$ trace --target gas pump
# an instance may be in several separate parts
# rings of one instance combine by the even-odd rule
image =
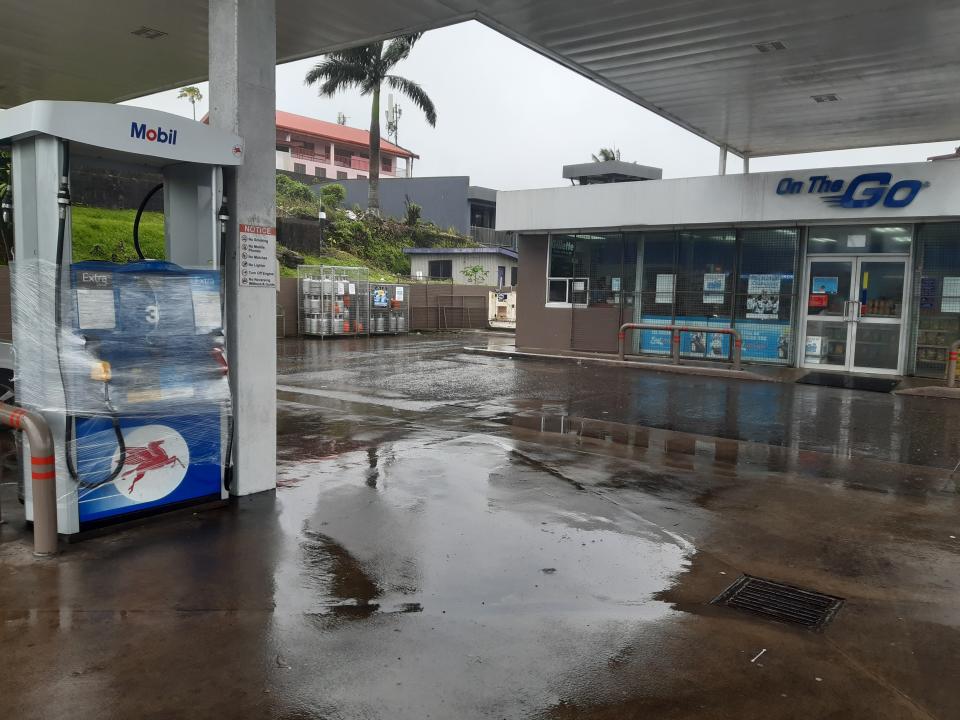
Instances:
[[[227,497],[232,437],[231,400],[226,353],[222,287],[224,199],[222,168],[241,164],[244,146],[238,137],[171,114],[125,106],[92,103],[39,101],[0,112],[0,140],[11,144],[15,262],[12,267],[14,369],[18,404],[44,414],[56,440],[58,532],[67,536],[119,520]],[[164,205],[165,259],[143,259],[136,227],[149,198],[144,198],[130,234],[141,260],[126,264],[72,258],[70,168],[83,158],[123,169],[161,174]],[[31,483],[25,482],[24,491],[27,520],[32,519]]]

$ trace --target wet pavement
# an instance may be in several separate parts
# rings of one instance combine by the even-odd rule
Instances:
[[[361,341],[280,344],[279,490],[237,500],[225,509],[179,514],[70,546],[57,562],[32,559],[9,483],[1,487],[5,523],[0,532],[0,717],[37,718],[570,718],[960,718],[955,678],[960,670],[960,508],[953,471],[960,414],[951,401],[644,373],[636,370],[510,360],[462,354],[463,336],[411,336]],[[743,572],[843,596],[846,604],[820,634],[709,604]]]

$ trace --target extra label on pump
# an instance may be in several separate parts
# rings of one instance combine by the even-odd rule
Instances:
[[[77,310],[77,322],[79,330],[111,330],[116,328],[116,322],[115,303],[112,273],[100,271],[84,271],[78,273],[75,280],[75,291]]]
[[[219,293],[196,288],[192,289],[192,301],[194,313],[195,332],[200,334],[219,329],[221,325],[221,309]]]
[[[190,286],[194,320],[195,334],[203,334],[220,329],[222,325],[221,300],[218,284],[214,278],[209,276],[192,277]]]

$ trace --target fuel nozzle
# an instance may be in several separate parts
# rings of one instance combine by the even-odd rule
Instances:
[[[91,367],[90,376],[92,380],[99,381],[105,383],[109,383],[112,378],[112,370],[109,362],[100,360],[93,363]]]
[[[11,222],[13,214],[13,200],[12,191],[9,185],[8,185],[0,201],[0,213],[2,213],[2,220],[4,224],[8,224]]]
[[[230,219],[228,204],[228,199],[225,194],[222,198],[222,202],[217,212],[217,218],[220,224],[220,233],[226,233],[226,224]]]
[[[65,220],[67,208],[71,203],[68,181],[66,177],[62,177],[61,180],[57,195],[57,200],[59,211],[59,216],[61,220]]]

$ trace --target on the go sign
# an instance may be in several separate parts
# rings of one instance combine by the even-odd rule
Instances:
[[[806,181],[785,177],[777,183],[776,191],[777,195],[820,194],[824,202],[835,207],[854,209],[870,208],[879,204],[887,208],[902,208],[908,206],[928,183],[913,179],[900,180],[892,184],[892,174],[888,172],[872,172],[859,175],[848,182],[842,179],[833,179],[826,175],[811,176]]]

